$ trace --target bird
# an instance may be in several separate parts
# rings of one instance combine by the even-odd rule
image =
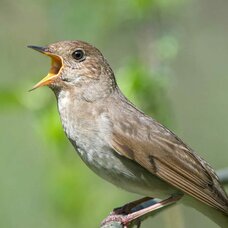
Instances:
[[[228,227],[228,197],[215,172],[211,166],[192,149],[170,130],[153,118],[145,114],[127,99],[118,87],[113,70],[104,56],[95,46],[83,41],[77,40],[73,41],[59,41],[43,47],[31,45],[29,47],[46,55],[51,58],[51,65],[48,75],[35,85],[31,90],[47,85],[54,93],[57,101],[57,105],[63,129],[67,137],[85,164],[100,177],[125,190],[145,196],[139,203],[152,198],[161,199],[156,204],[140,210],[122,216],[120,221],[127,227],[133,220],[157,209],[179,201],[194,208],[207,216],[218,225],[222,227]],[[112,220],[121,218],[113,215]]]

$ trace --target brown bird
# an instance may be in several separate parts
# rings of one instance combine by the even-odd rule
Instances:
[[[52,61],[50,70],[48,75],[32,88],[34,89],[46,85],[52,89],[57,99],[59,113],[65,133],[83,161],[98,175],[117,186],[132,192],[145,196],[159,198],[160,202],[156,204],[121,217],[121,222],[126,226],[133,220],[156,209],[167,205],[178,200],[199,210],[222,227],[228,227],[228,198],[215,172],[208,163],[199,156],[172,132],[152,118],[146,115],[132,104],[122,93],[117,85],[113,71],[106,60],[98,49],[88,43],[80,41],[61,41],[45,47],[28,46],[51,57]],[[114,216],[110,219],[120,219]],[[149,198],[143,198],[142,202]]]

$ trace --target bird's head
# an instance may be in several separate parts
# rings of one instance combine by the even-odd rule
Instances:
[[[33,90],[39,87],[47,85],[54,90],[68,89],[76,87],[83,87],[89,89],[94,89],[98,90],[105,89],[110,89],[115,83],[114,75],[110,67],[99,50],[93,46],[85,42],[79,41],[61,41],[48,45],[47,47],[29,46],[28,47],[40,52],[50,57],[51,59],[51,67],[47,76],[45,77],[32,88]]]

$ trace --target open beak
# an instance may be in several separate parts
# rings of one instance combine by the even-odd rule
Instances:
[[[63,62],[62,58],[58,55],[52,53],[48,48],[35,46],[32,45],[28,46],[28,47],[40,52],[50,57],[51,59],[51,67],[49,71],[49,72],[46,77],[45,77],[34,86],[28,91],[31,91],[42,86],[48,85],[52,83],[56,78],[58,78],[60,72],[63,66]]]

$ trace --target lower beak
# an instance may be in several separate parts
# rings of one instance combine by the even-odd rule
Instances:
[[[34,86],[28,91],[31,91],[42,86],[49,85],[55,81],[59,76],[59,74],[63,66],[63,62],[62,58],[58,55],[52,53],[48,48],[35,46],[28,46],[28,47],[40,52],[50,57],[51,59],[51,67],[47,76],[45,77]]]

